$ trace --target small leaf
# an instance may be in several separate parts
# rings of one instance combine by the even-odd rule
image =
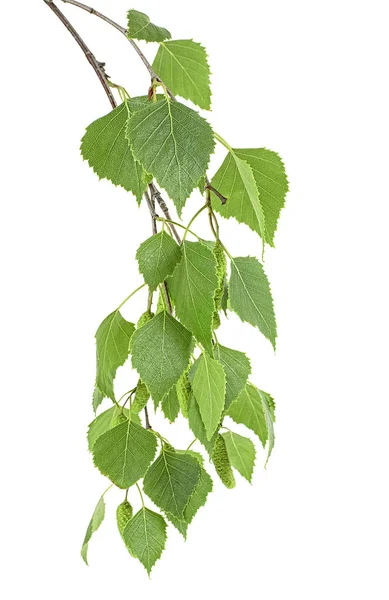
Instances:
[[[196,370],[193,378],[192,385],[193,392],[196,399],[205,428],[207,438],[209,441],[220,424],[221,416],[224,409],[226,388],[226,378],[223,367],[218,361],[211,358],[207,353],[203,353],[197,361]]]
[[[241,319],[257,327],[272,344],[275,349],[276,335],[276,323],[272,297],[268,280],[262,266],[255,257],[239,257],[231,259],[231,274],[229,290],[231,309],[235,311]]]
[[[96,506],[93,514],[87,529],[81,550],[81,555],[85,563],[88,565],[87,555],[88,551],[88,545],[93,533],[97,531],[103,520],[105,515],[105,510],[104,493],[99,500]]]
[[[164,549],[166,540],[166,523],[162,516],[144,507],[128,522],[123,532],[123,538],[128,549],[131,555],[139,559],[149,574],[152,568],[161,555]]]
[[[194,517],[200,508],[205,505],[208,494],[213,490],[213,483],[211,478],[207,472],[203,467],[201,462],[202,456],[196,453],[189,453],[199,461],[201,470],[200,471],[200,475],[198,483],[187,505],[184,510],[183,518],[179,519],[168,513],[165,514],[169,520],[183,536],[186,540],[188,525],[192,522]]]
[[[194,394],[190,394],[188,405],[188,418],[189,426],[191,430],[195,436],[204,447],[207,451],[210,456],[213,450],[217,435],[217,430],[213,435],[209,441],[207,438],[205,427],[201,417],[200,410],[196,400]]]
[[[209,353],[212,353],[212,322],[214,310],[214,296],[218,283],[216,272],[216,260],[212,251],[204,244],[200,242],[192,242],[184,241],[182,245],[182,260],[177,266],[172,276],[168,281],[169,289],[174,301],[177,315],[184,326],[188,328]]]
[[[202,45],[189,39],[190,40],[175,40],[160,44],[158,52],[153,63],[153,69],[170,89],[176,94],[196,104],[201,108],[210,110],[211,102],[210,77],[210,70],[205,49]]]
[[[272,246],[274,245],[274,237],[280,212],[285,202],[285,197],[288,190],[288,183],[283,163],[278,154],[265,148],[255,149],[235,149],[234,152],[239,159],[246,161],[251,168],[259,195],[260,205],[264,214],[265,224],[265,241]],[[232,185],[232,178],[235,174],[235,169],[227,158],[213,179],[213,184],[221,192],[226,192],[228,196],[228,201],[223,207],[218,199],[213,200],[213,207],[224,217],[234,217],[240,222],[244,222],[261,236],[260,221],[250,197],[245,193],[240,197],[241,191],[237,185]]]
[[[173,238],[164,231],[162,231],[157,234],[152,236],[143,242],[138,249],[136,255],[139,266],[139,270],[151,291],[154,291],[168,276],[172,274],[177,264],[181,258],[181,253],[180,248]]]
[[[181,103],[165,99],[152,103],[132,115],[128,122],[126,134],[135,157],[144,167],[147,172],[153,174],[160,186],[164,188],[174,203],[180,216],[187,199],[197,184],[200,178],[205,175],[208,165],[210,156],[214,149],[213,133],[209,124],[196,112]]]
[[[104,394],[99,389],[96,385],[94,389],[92,401],[92,404],[94,412],[96,413],[97,408],[99,407],[102,402],[104,398]]]
[[[180,404],[178,399],[176,387],[172,387],[170,391],[166,394],[162,401],[162,410],[166,418],[172,423],[174,422],[178,415],[180,410]]]
[[[255,447],[251,440],[247,438],[230,431],[222,434],[225,441],[227,451],[231,465],[238,470],[238,472],[250,482],[251,482],[255,460]]]
[[[255,386],[250,383],[248,383],[237,399],[231,405],[227,413],[235,422],[243,424],[254,432],[258,436],[264,447],[268,438],[268,433],[260,391]]]
[[[250,361],[244,353],[228,348],[217,343],[214,348],[214,356],[221,364],[223,366],[226,377],[226,384],[225,409],[226,411],[231,404],[240,394],[247,382],[248,377],[251,371]]]
[[[150,464],[154,457],[157,445],[157,441],[155,435],[141,426],[129,420],[118,425],[108,431],[98,438],[93,448],[93,455],[95,466],[114,483],[120,488],[125,489],[130,487],[144,476]]]
[[[212,460],[217,473],[219,476],[223,484],[229,489],[234,488],[236,484],[229,457],[227,451],[225,440],[223,436],[219,434],[216,439],[215,446],[212,455]]]
[[[226,218],[233,217],[239,221],[247,224],[253,229],[259,233],[264,241],[266,240],[265,225],[265,216],[258,189],[251,166],[243,159],[239,157],[237,150],[231,149],[224,161],[212,180],[212,185],[216,190],[228,199],[223,206],[218,198],[214,198],[212,202],[212,207]]]
[[[183,517],[184,510],[190,499],[199,480],[200,474],[200,466],[194,458],[188,455],[183,455],[167,449],[164,447],[160,455],[148,470],[143,483],[144,491],[158,507],[167,512],[180,519]]]
[[[260,396],[267,430],[268,438],[268,453],[265,465],[265,468],[267,464],[273,449],[275,440],[273,423],[274,419],[274,411],[275,407],[273,399],[266,393],[258,389]]]
[[[144,170],[140,163],[136,161],[125,137],[125,131],[130,109],[128,104],[123,103],[106,115],[98,119],[88,126],[81,142],[81,153],[84,160],[86,160],[100,179],[104,178],[134,194],[139,204],[147,185]]]
[[[193,347],[193,339],[189,331],[165,311],[158,314],[141,328],[134,333],[131,346],[132,350],[132,365],[138,372],[151,394],[155,403],[158,403],[177,381],[187,367]]]
[[[128,39],[144,40],[147,42],[161,42],[172,37],[169,31],[150,22],[149,18],[146,14],[133,9],[130,9],[127,14],[128,24],[127,35]]]
[[[96,385],[105,396],[115,400],[113,383],[118,367],[124,364],[129,355],[129,342],[135,329],[135,325],[125,320],[122,316],[119,311],[115,311],[106,317],[99,327],[96,333],[97,368],[96,377]]]

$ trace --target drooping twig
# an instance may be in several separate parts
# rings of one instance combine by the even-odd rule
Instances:
[[[151,79],[163,83],[159,76],[154,70],[152,66],[148,60],[134,40],[127,38],[127,29],[123,27],[105,15],[95,9],[76,0],[61,0],[62,2],[71,4],[87,12],[96,16],[112,26],[124,35],[128,40],[134,49],[137,53],[149,72]],[[176,100],[173,94],[166,85],[165,87],[167,92],[171,99]]]
[[[151,197],[157,201],[167,220],[170,221],[172,220],[170,215],[169,210],[160,192],[157,188],[153,182],[149,186]],[[169,228],[179,244],[181,244],[181,238],[176,229],[173,223],[168,223]]]
[[[212,191],[217,197],[218,197],[221,202],[222,205],[226,204],[227,198],[223,195],[215,188],[209,182],[204,189]]]
[[[91,65],[99,79],[113,108],[117,106],[115,99],[109,86],[107,75],[104,68],[104,63],[98,61],[73,26],[66,17],[54,3],[50,0],[44,0],[44,1],[56,15],[71,34],[84,53],[88,61]]]

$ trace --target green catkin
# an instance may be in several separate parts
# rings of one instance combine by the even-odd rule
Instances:
[[[143,410],[147,403],[150,397],[150,394],[145,384],[144,384],[140,378],[137,385],[134,399],[131,405],[131,411],[137,414]]]
[[[141,315],[137,323],[137,329],[138,329],[144,325],[154,317],[154,313],[150,312],[152,311],[147,310]]]
[[[213,252],[216,259],[216,272],[218,281],[218,285],[214,295],[214,299],[215,309],[213,316],[213,323],[212,327],[215,331],[220,325],[220,319],[219,312],[221,308],[223,294],[224,292],[224,283],[226,274],[227,264],[225,254],[219,240],[217,240],[214,245]]]
[[[212,455],[212,460],[217,473],[225,486],[230,489],[234,488],[236,484],[234,475],[231,466],[228,455],[226,446],[225,441],[222,435],[218,434],[215,443],[214,449]]]
[[[117,508],[116,515],[117,519],[117,523],[120,534],[123,535],[123,532],[127,524],[133,515],[133,509],[130,503],[126,500],[120,504]]]
[[[182,414],[185,418],[188,418],[188,404],[191,392],[191,387],[188,376],[189,368],[181,375],[178,381],[176,387],[178,400],[180,405],[180,407]]]

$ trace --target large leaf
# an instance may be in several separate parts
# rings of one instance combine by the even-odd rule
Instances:
[[[146,175],[140,163],[136,161],[125,137],[125,131],[130,109],[128,104],[123,103],[106,115],[98,119],[88,126],[81,142],[81,154],[100,178],[105,178],[133,193],[139,204],[147,185]]]
[[[231,275],[229,287],[229,296],[231,309],[236,312],[241,319],[257,327],[272,344],[275,349],[276,335],[276,323],[272,297],[268,280],[262,266],[256,258],[252,257],[239,257],[231,259]]]
[[[207,437],[209,441],[220,424],[221,417],[224,409],[226,388],[226,378],[223,367],[218,361],[210,357],[207,353],[203,353],[200,358],[196,361],[196,370],[193,378],[192,385],[193,393],[198,404],[202,420],[204,424]]]
[[[180,323],[165,311],[162,311],[134,333],[131,346],[132,352],[132,364],[149,390],[156,405],[157,405],[177,381],[188,365],[193,346],[193,338],[189,331],[183,327]]]
[[[264,412],[262,399],[260,391],[256,387],[250,383],[248,383],[237,399],[231,405],[227,413],[235,422],[243,424],[254,432],[259,438],[264,447],[269,436]]]
[[[137,250],[136,257],[138,261],[140,274],[142,274],[151,291],[155,290],[159,284],[163,282],[167,276],[172,274],[177,264],[181,258],[181,253],[180,248],[176,242],[164,230],[152,236],[144,241]]]
[[[214,198],[212,202],[213,208],[222,214],[225,218],[234,217],[240,222],[246,223],[253,229],[259,233],[264,241],[266,240],[264,211],[258,189],[251,166],[244,159],[239,157],[238,151],[231,149],[224,161],[212,180],[212,184],[221,194],[227,198],[226,204],[222,205],[219,199]]]
[[[164,447],[160,455],[155,462],[151,465],[144,479],[143,486],[145,492],[156,505],[164,511],[171,514],[179,519],[183,517],[184,510],[190,499],[199,480],[200,474],[200,466],[197,460],[188,454],[180,454]]]
[[[226,377],[225,411],[227,410],[231,404],[238,396],[246,384],[249,375],[251,371],[250,361],[244,353],[226,347],[219,344],[216,344],[214,348],[214,356],[221,364],[223,366]]]
[[[105,515],[105,510],[104,493],[99,500],[96,506],[91,519],[88,526],[82,546],[81,551],[81,555],[86,564],[88,564],[87,554],[88,552],[88,545],[93,533],[97,531],[103,520]]]
[[[135,483],[144,476],[155,454],[157,443],[155,435],[141,426],[129,420],[111,429],[99,437],[95,443],[93,449],[93,455],[95,466],[114,483],[121,488],[126,489]]]
[[[210,110],[211,102],[210,77],[210,70],[207,59],[207,55],[204,47],[200,44],[191,40],[174,40],[161,44],[153,63],[153,68],[166,85],[176,94],[196,104],[201,108]]]
[[[209,124],[196,112],[180,103],[164,99],[148,105],[143,109],[138,111],[129,119],[126,134],[136,159],[140,161],[148,173],[152,173],[158,182],[166,191],[175,204],[180,215],[185,202],[197,184],[200,178],[205,175],[211,154],[214,148],[213,132]]]
[[[212,353],[212,322],[214,310],[214,296],[218,283],[216,271],[216,260],[212,251],[204,243],[184,241],[182,245],[182,260],[177,266],[168,283],[170,292],[173,298],[177,315],[180,320],[193,334],[209,353]]]
[[[172,37],[169,31],[150,22],[149,18],[146,14],[133,9],[130,9],[127,14],[128,25],[127,32],[127,37],[130,39],[144,40],[148,42],[161,42]]]
[[[254,467],[256,453],[255,452],[255,447],[252,441],[247,438],[230,431],[222,434],[225,441],[228,455],[232,466],[244,477],[250,482],[251,482]]]
[[[122,536],[131,555],[139,559],[146,569],[149,575],[152,568],[161,555],[164,549],[166,540],[166,523],[162,516],[144,507],[128,522],[124,530]]]

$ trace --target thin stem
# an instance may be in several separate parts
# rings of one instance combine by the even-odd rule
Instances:
[[[205,186],[207,187],[205,188],[211,191],[218,197],[221,202],[222,205],[226,204],[227,200],[227,198],[223,195],[213,186],[209,183]]]
[[[117,308],[115,312],[118,312],[123,305],[134,295],[139,291],[146,286],[146,283],[144,283],[137,288],[130,294],[125,299]]]
[[[158,216],[156,212],[155,211],[155,204],[154,200],[150,197],[147,191],[144,192],[144,197],[147,203],[150,213],[152,221],[152,233],[153,235],[157,234],[156,219],[157,221]]]
[[[116,108],[117,104],[109,85],[108,78],[104,68],[104,63],[98,61],[73,26],[66,17],[54,3],[50,0],[44,0],[44,1],[59,19],[70,33],[82,50],[85,56],[97,75],[111,104],[112,108]]]
[[[233,154],[235,154],[233,149],[228,143],[225,139],[216,132],[214,132],[214,136],[217,141],[223,145]]]
[[[150,423],[149,418],[147,406],[144,407],[145,419],[146,425],[146,429],[152,429],[152,427]]]
[[[89,13],[94,15],[103,20],[118,30],[125,35],[127,34],[127,30],[112,20],[93,8],[75,0],[60,0],[64,3],[68,3],[73,5]]]
[[[138,484],[137,482],[136,484],[135,484],[137,488],[141,498],[143,508],[145,507],[143,495],[139,485]]]
[[[195,438],[189,445],[187,449],[186,448],[186,452],[190,449],[197,440],[197,438]]]
[[[185,230],[183,237],[183,242],[186,238],[186,236],[188,232],[190,229],[190,227],[194,221],[201,213],[204,210],[208,207],[208,204],[205,204],[196,212],[190,220]]]
[[[198,235],[184,225],[182,225],[182,224],[172,220],[159,217],[158,216],[157,220],[167,222],[168,224],[172,224],[181,228],[188,231],[188,232],[199,240],[202,239]]]
[[[173,313],[173,309],[170,298],[168,290],[168,286],[166,281],[164,281],[163,286],[165,296],[168,310],[171,315]]]

